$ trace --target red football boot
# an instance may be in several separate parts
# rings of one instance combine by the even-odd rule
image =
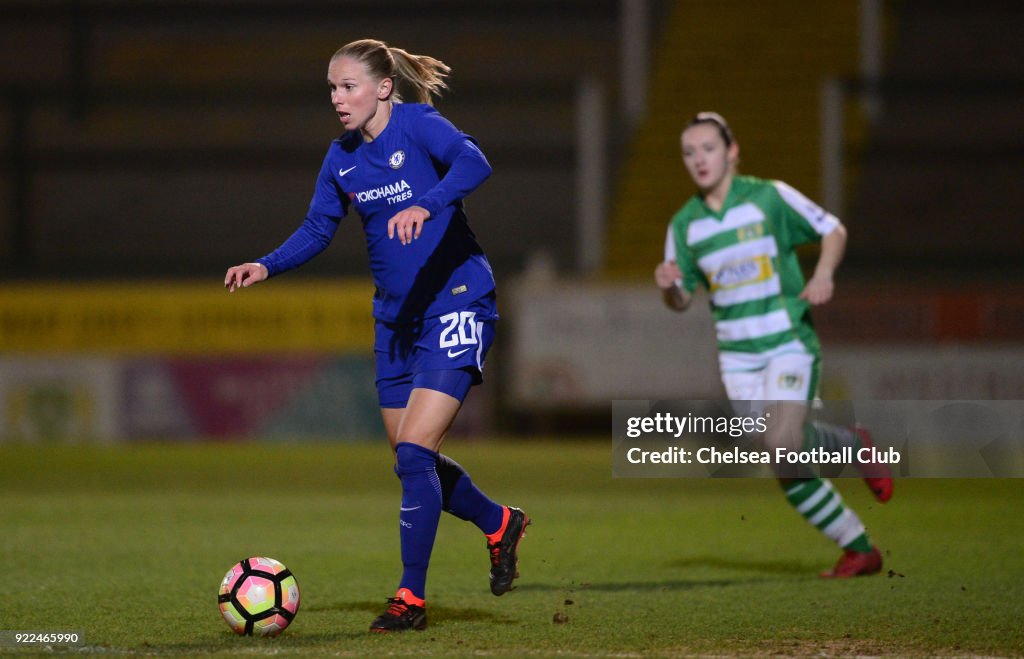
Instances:
[[[830,570],[820,573],[821,578],[848,578],[876,574],[882,570],[882,557],[877,547],[873,546],[870,552],[860,552],[852,550],[845,550],[835,566]]]
[[[882,503],[887,502],[892,496],[894,485],[889,466],[881,462],[863,463],[858,461],[857,465],[863,477],[864,481],[877,500]],[[874,447],[873,439],[869,430],[863,426],[856,424],[850,428],[858,437],[862,448],[870,449]]]

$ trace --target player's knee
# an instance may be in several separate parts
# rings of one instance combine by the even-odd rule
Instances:
[[[778,401],[774,404],[766,407],[764,414],[767,421],[767,427],[762,440],[765,446],[770,450],[781,448],[792,450],[797,450],[803,447],[806,416],[806,403],[800,402]]]
[[[435,468],[437,453],[425,447],[409,442],[400,442],[395,446],[396,458],[396,472],[400,477],[411,473],[431,471]]]

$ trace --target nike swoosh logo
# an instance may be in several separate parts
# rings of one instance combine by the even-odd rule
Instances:
[[[358,166],[354,166],[347,169],[343,169],[339,170],[339,177],[343,177],[348,173],[355,169]]]
[[[409,511],[413,511],[422,508],[422,506],[418,506],[409,508],[405,507],[400,507],[400,511],[406,512]]]
[[[454,352],[450,349],[449,348],[447,355],[448,353],[449,358],[454,358],[470,350],[470,348],[466,348],[459,351],[452,353]]]

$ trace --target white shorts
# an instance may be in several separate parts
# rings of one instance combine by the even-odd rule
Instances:
[[[719,358],[722,379],[729,399],[736,401],[809,401],[817,398],[820,363],[820,358],[802,349],[802,345],[797,344],[801,349],[782,352],[774,351],[770,353],[721,353]]]

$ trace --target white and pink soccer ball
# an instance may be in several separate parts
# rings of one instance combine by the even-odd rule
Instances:
[[[300,598],[298,583],[288,568],[277,560],[265,557],[252,557],[243,560],[231,567],[221,582],[218,600],[221,613],[230,628],[239,635],[277,636],[291,623],[298,611]]]

